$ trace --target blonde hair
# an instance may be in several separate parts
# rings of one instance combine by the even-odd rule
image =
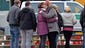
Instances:
[[[64,11],[67,12],[71,12],[71,10],[69,6],[65,6]]]
[[[58,9],[58,6],[56,4],[52,4],[52,5],[54,9]]]

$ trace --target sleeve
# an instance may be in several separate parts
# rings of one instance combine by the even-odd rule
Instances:
[[[74,26],[77,22],[77,20],[75,16],[73,14],[73,24]]]
[[[44,18],[49,18],[54,17],[55,13],[56,15],[56,10],[52,8],[52,10],[51,8],[47,15],[45,12],[41,12],[42,16],[46,17]]]
[[[17,8],[15,14],[15,18],[17,21],[18,17],[20,10],[21,9]]]
[[[21,16],[23,16],[23,11],[21,10],[18,15],[17,18],[18,23],[20,23]]]
[[[83,28],[83,18],[84,14],[83,16],[83,10],[80,15],[80,23]]]
[[[8,12],[7,21],[8,23],[9,21],[9,14]]]
[[[37,24],[36,21],[36,16],[34,10],[32,10],[31,15],[32,15],[33,23],[33,28],[35,32]]]
[[[63,27],[63,20],[61,14],[60,15],[57,11],[58,19],[58,23],[59,27]]]

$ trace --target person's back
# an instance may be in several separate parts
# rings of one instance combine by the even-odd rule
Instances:
[[[33,31],[36,31],[36,17],[34,12],[33,9],[31,9],[29,5],[30,5],[30,2],[28,0],[25,4],[26,7],[21,10],[19,14],[18,20],[20,24],[18,25],[20,25],[21,35],[22,39],[21,44],[21,48],[31,48],[32,42],[31,44],[32,39]]]
[[[33,18],[32,14],[33,10],[30,8],[25,8],[21,10],[22,13],[20,17],[20,28],[23,29],[33,29],[34,25],[33,27]]]
[[[13,5],[10,9],[8,16],[8,20],[9,24],[16,24],[17,26],[17,16],[19,11],[19,7],[17,5]]]
[[[11,39],[11,43],[10,48],[18,48],[19,38],[19,25],[17,19],[20,9],[19,9],[21,2],[18,0],[14,0],[14,5],[10,8],[7,18],[8,24],[9,22],[10,29]]]
[[[66,6],[63,14],[62,13],[62,17],[64,25],[65,26],[74,26],[77,22],[76,18],[71,12],[71,10],[69,6]]]
[[[66,6],[64,10],[64,13],[62,14],[63,24],[64,22],[63,29],[63,33],[66,41],[65,48],[70,48],[70,43],[69,42],[73,32],[73,27],[77,22],[76,18],[71,12],[71,10],[69,6]]]
[[[71,13],[63,13],[62,15],[64,26],[73,26],[74,25],[73,21],[74,23],[74,15]]]

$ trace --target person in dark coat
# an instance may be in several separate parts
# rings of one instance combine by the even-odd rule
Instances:
[[[19,31],[20,33],[19,29],[19,25],[17,19],[20,9],[20,6],[21,2],[22,1],[16,0],[14,1],[14,5],[10,8],[7,18],[8,24],[9,22],[11,36],[11,43],[10,48],[18,48],[19,38]]]
[[[81,48],[85,48],[85,6],[84,4],[84,8],[81,13],[80,18],[80,23],[82,28],[83,34],[83,47]]]
[[[32,42],[31,44],[32,39],[33,31],[36,31],[36,17],[34,12],[33,9],[30,8],[30,2],[28,0],[25,4],[26,7],[21,10],[19,14],[18,20],[20,27],[22,40],[21,43],[21,48],[31,48]]]

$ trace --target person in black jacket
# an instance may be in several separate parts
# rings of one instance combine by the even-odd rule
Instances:
[[[85,48],[85,5],[84,8],[82,12],[81,11],[80,19],[80,23],[82,27],[83,35],[83,48]]]
[[[30,5],[30,2],[28,0],[25,5],[26,7],[21,10],[19,14],[18,20],[20,27],[21,31],[21,35],[22,39],[21,48],[31,48],[31,43],[33,32],[34,31],[36,31],[36,17],[34,12],[33,9],[31,9],[29,5]]]

